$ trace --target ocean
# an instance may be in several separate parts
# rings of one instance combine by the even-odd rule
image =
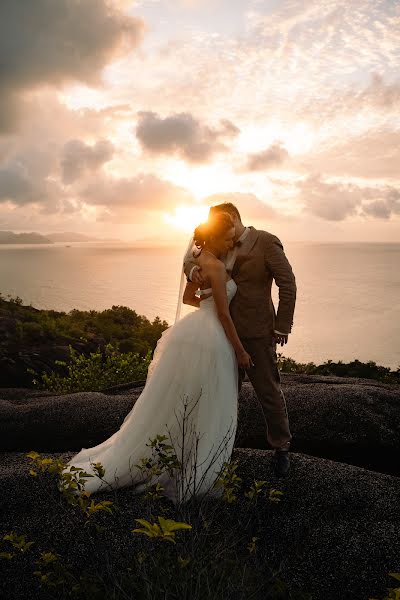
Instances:
[[[300,362],[348,361],[358,359],[364,362],[371,360],[396,370],[400,364],[400,243],[292,243],[286,242],[285,251],[295,273],[298,289],[298,296],[292,333],[289,337],[289,343],[277,351]],[[175,318],[182,259],[185,248],[140,248],[130,244],[107,242],[91,242],[47,245],[0,245],[0,292],[5,299],[8,294],[21,297],[24,303],[38,308],[68,311],[75,308],[83,310],[102,310],[115,305],[128,306],[152,320],[157,316],[172,324]],[[278,289],[274,287],[273,294],[274,302],[277,307]]]

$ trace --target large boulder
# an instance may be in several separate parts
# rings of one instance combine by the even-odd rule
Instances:
[[[258,556],[280,567],[282,580],[309,592],[314,600],[364,600],[383,597],[390,583],[389,572],[400,572],[400,482],[398,478],[299,453],[293,453],[290,478],[276,480],[273,473],[273,452],[264,450],[236,449],[232,457],[239,462],[238,474],[243,478],[246,487],[255,479],[267,480],[269,485],[284,492],[281,503],[272,507],[265,500],[258,503],[257,511],[259,527],[248,534],[257,536]],[[119,508],[117,520],[107,516],[106,523],[114,523],[106,527],[98,547],[82,525],[72,518],[73,509],[67,506],[56,488],[55,479],[44,476],[33,478],[28,475],[29,461],[22,453],[0,453],[0,538],[9,531],[15,531],[35,542],[30,554],[52,549],[77,568],[87,567],[105,560],[103,554],[105,547],[109,553],[107,568],[111,571],[119,566],[118,561],[130,561],[135,549],[132,529],[136,524],[134,519],[143,516],[143,506],[130,488],[117,490],[115,494],[96,494],[96,498],[116,502]],[[38,590],[38,583],[31,574],[34,569],[27,556],[22,566],[17,562],[0,561],[0,597],[10,600],[44,598]],[[240,495],[239,500],[231,507],[233,528],[245,509],[246,500]],[[72,457],[71,452],[60,455],[65,461]],[[239,537],[247,532],[237,531]]]
[[[283,374],[282,385],[286,399],[291,430],[293,436],[292,450],[361,466],[386,473],[400,475],[400,386],[392,384],[385,384],[365,379]],[[245,383],[241,392],[239,408],[238,431],[236,445],[240,447],[268,448],[265,432],[265,424],[260,405],[251,386]]]
[[[282,375],[282,383],[287,402],[291,429],[293,435],[292,450],[361,466],[382,472],[400,475],[400,386],[383,384],[368,380],[298,375]],[[131,385],[123,385],[105,392],[83,392],[56,396],[48,392],[19,389],[0,389],[0,450],[5,451],[78,451],[83,447],[91,447],[103,441],[119,429],[126,415],[132,408],[142,389]],[[267,448],[266,426],[260,405],[249,383],[244,383],[240,394],[237,435],[235,445],[239,447]]]
[[[96,445],[110,436],[119,429],[126,415],[132,408],[141,391],[141,387],[117,394],[107,394],[99,392],[83,392],[61,395],[55,395],[48,392],[35,392],[31,390],[0,389],[0,451],[27,450],[48,451],[79,450],[83,447],[90,447]]]

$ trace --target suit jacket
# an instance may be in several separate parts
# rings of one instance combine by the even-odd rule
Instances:
[[[291,333],[296,297],[296,281],[290,264],[284,252],[282,243],[276,236],[268,232],[249,227],[250,231],[238,250],[236,260],[231,275],[237,285],[237,292],[230,305],[230,312],[237,331],[240,338],[273,337],[275,329],[283,333]],[[279,289],[279,299],[278,310],[276,313],[271,294],[272,280],[274,280]],[[186,257],[184,267],[187,277],[192,267],[196,264],[196,259],[192,257]]]

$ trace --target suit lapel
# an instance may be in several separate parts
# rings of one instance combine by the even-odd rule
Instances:
[[[249,228],[250,230],[248,234],[243,242],[239,248],[237,253],[235,263],[232,270],[232,276],[234,276],[235,272],[242,261],[241,262],[241,258],[246,256],[250,252],[257,240],[259,235],[258,231],[254,227],[250,226]]]

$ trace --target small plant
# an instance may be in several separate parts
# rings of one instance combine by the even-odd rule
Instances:
[[[238,466],[237,461],[233,461],[229,462],[225,462],[214,485],[215,489],[223,489],[223,500],[230,504],[237,499],[237,493],[239,489],[242,480],[236,473]]]
[[[381,600],[400,600],[400,586],[395,587],[397,588],[387,588],[388,592],[387,596]],[[396,579],[396,581],[400,582],[400,573],[394,572],[390,572],[389,576],[395,579]],[[378,600],[373,598],[369,598],[369,600]]]
[[[248,499],[257,501],[258,496],[260,495],[267,481],[263,480],[255,480],[248,491],[244,493],[244,496]]]
[[[143,527],[134,529],[132,533],[138,533],[143,534],[150,538],[156,538],[165,541],[176,543],[175,536],[176,531],[192,529],[192,526],[186,523],[175,521],[171,519],[166,519],[161,516],[158,516],[158,523],[151,523],[144,519],[134,519]]]
[[[272,488],[269,492],[268,500],[272,503],[278,503],[281,501],[281,497],[283,494],[283,492],[279,490],[273,489]]]
[[[8,542],[12,549],[12,551],[6,551],[0,552],[0,558],[6,559],[10,560],[19,554],[25,554],[30,548],[34,543],[33,541],[27,541],[25,535],[18,535],[13,531],[3,536],[2,541],[4,542]]]
[[[70,465],[66,471],[67,465],[59,459],[55,460],[51,458],[43,458],[41,454],[32,451],[25,455],[32,460],[37,469],[43,472],[56,473],[58,476],[58,488],[65,498],[68,504],[75,506],[83,513],[86,519],[85,526],[89,523],[93,515],[101,511],[112,514],[112,502],[104,500],[99,502],[90,499],[91,493],[85,490],[85,484],[87,479],[96,475],[101,479],[104,478],[105,471],[101,463],[90,463],[94,471],[95,475],[87,473],[81,468]],[[28,473],[35,478],[38,474],[38,471],[31,468]]]

